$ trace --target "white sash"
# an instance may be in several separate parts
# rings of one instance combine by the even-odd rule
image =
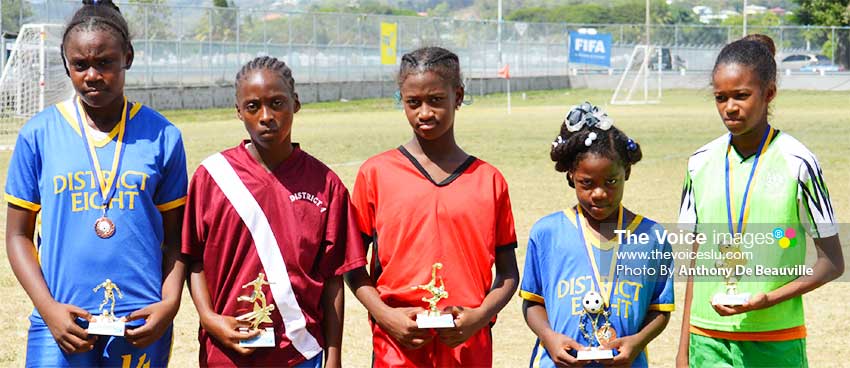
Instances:
[[[252,236],[259,257],[269,281],[271,292],[277,305],[277,310],[281,314],[285,328],[285,333],[296,349],[308,360],[323,352],[322,348],[306,328],[306,320],[293,292],[292,287],[281,252],[268,220],[261,207],[223,155],[216,153],[203,161],[202,164],[237,212]]]

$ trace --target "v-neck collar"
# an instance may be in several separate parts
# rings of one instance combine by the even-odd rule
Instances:
[[[614,245],[613,239],[617,239],[617,235],[612,239],[607,239],[603,240],[595,237],[591,237],[591,245],[600,250],[605,251],[613,249]],[[633,213],[633,218],[626,227],[625,230],[629,233],[634,233],[637,227],[643,223],[644,217],[641,215]],[[578,229],[579,224],[576,223],[575,216],[575,209],[573,208],[567,210],[563,210],[562,213],[570,222],[574,226]]]
[[[76,134],[82,136],[75,116],[74,106],[77,102],[78,97],[76,95],[68,100],[56,104],[55,106],[68,125],[73,129]],[[118,131],[118,123],[106,136],[105,136],[100,139],[93,139],[94,147],[101,148],[113,141]],[[141,103],[128,101],[128,104],[131,105],[129,113],[126,118],[125,126],[131,122],[139,112],[143,106]]]
[[[733,144],[731,152],[734,152],[735,161],[739,164],[742,164],[753,157],[759,152],[755,152],[745,157],[744,158]],[[769,149],[772,142],[776,140],[780,133],[780,130],[774,128],[775,132],[770,141],[765,143]]]
[[[452,172],[452,174],[438,184],[416,159],[405,147],[399,145],[398,149],[414,166],[420,173],[434,185],[438,187],[443,187],[449,185],[454,181],[473,163],[478,159],[471,155],[460,165]]]
[[[274,168],[269,170],[253,156],[247,148],[247,144],[252,141],[246,139],[241,142],[239,149],[243,155],[246,155],[257,168],[270,177],[276,177],[278,173],[281,173],[285,171],[297,161],[303,153],[300,147],[300,144],[295,142],[291,143],[293,150],[289,157]]]

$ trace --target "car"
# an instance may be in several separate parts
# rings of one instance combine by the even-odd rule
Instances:
[[[835,72],[844,71],[844,66],[834,64],[830,62],[826,63],[822,63],[812,64],[800,68],[800,72]]]
[[[831,60],[824,55],[811,53],[797,53],[785,56],[780,63],[780,69],[785,70],[798,70],[809,65],[820,64],[831,64]]]
[[[678,55],[672,55],[669,48],[661,48],[661,57],[660,64],[658,58],[658,53],[651,57],[649,65],[649,70],[674,70],[687,69],[687,62],[682,58]]]

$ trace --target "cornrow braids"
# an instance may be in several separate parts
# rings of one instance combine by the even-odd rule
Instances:
[[[77,10],[65,28],[62,39],[62,54],[64,62],[64,45],[68,36],[73,31],[86,31],[101,30],[108,31],[116,35],[122,45],[123,51],[128,52],[133,50],[131,42],[131,38],[128,24],[120,12],[120,9],[110,0],[82,0],[83,6]]]
[[[769,36],[758,34],[750,35],[726,45],[721,51],[717,58],[712,73],[712,77],[720,65],[731,64],[737,64],[749,67],[758,75],[761,85],[764,88],[777,82],[777,70],[776,61],[774,60],[775,46],[772,40]]]
[[[569,121],[564,121],[561,125],[559,133],[552,145],[550,157],[555,164],[556,172],[568,172],[574,170],[580,161],[589,154],[594,154],[617,162],[627,169],[642,159],[642,152],[639,144],[627,136],[623,131],[612,125],[605,130],[598,125],[584,125],[579,129],[571,132],[568,126]],[[568,182],[570,186],[575,187],[568,174]],[[574,112],[581,107],[576,107],[570,113]]]
[[[291,93],[294,93],[295,82],[292,73],[291,69],[287,66],[285,62],[274,57],[266,56],[262,56],[254,59],[243,65],[237,74],[235,80],[235,87],[238,92],[241,83],[249,73],[258,70],[268,70],[277,74],[289,85]]]
[[[445,80],[450,82],[453,88],[464,88],[459,59],[456,54],[446,49],[439,47],[423,47],[406,54],[402,56],[400,68],[397,78],[399,88],[410,74],[419,74],[431,71],[437,74]]]

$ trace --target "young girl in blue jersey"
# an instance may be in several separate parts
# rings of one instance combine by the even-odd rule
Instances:
[[[26,366],[167,366],[172,337],[171,325],[179,307],[185,268],[179,257],[180,229],[187,184],[185,155],[180,132],[157,112],[140,104],[128,102],[124,94],[125,71],[131,67],[134,55],[127,23],[113,2],[85,0],[64,30],[61,51],[66,70],[77,93],[72,99],[44,109],[21,128],[9,166],[5,194],[7,203],[6,246],[12,270],[34,304],[27,341]],[[127,322],[123,337],[97,336],[86,332],[95,316],[110,313]],[[38,243],[34,241],[36,218],[41,215]]]
[[[520,291],[526,323],[539,338],[532,354],[531,364],[543,367],[584,365],[598,363],[628,366],[647,366],[646,345],[666,328],[673,307],[672,256],[669,243],[656,241],[663,228],[656,223],[623,207],[622,200],[625,182],[629,179],[631,167],[642,158],[640,146],[613,125],[613,120],[598,108],[587,102],[570,110],[561,127],[560,133],[552,144],[551,155],[557,171],[565,172],[568,185],[575,189],[578,204],[572,208],[554,213],[539,220],[531,229]],[[612,350],[613,358],[593,360],[578,360],[583,350]]]

